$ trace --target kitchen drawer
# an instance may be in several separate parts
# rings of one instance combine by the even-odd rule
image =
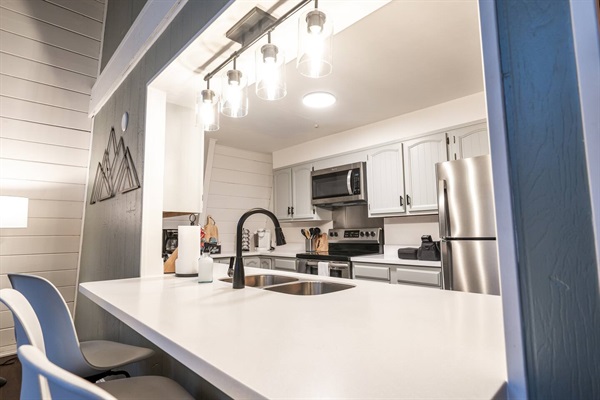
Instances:
[[[274,265],[274,269],[284,270],[291,271],[296,271],[296,259],[294,258],[274,258],[273,261]]]
[[[385,266],[370,264],[356,263],[356,262],[352,264],[353,266],[354,279],[361,279],[382,281],[389,282],[390,280],[390,270],[389,266]]]
[[[229,257],[227,258],[215,258],[213,259],[215,263],[226,264],[228,265],[229,263],[230,258]]]
[[[391,269],[391,284],[408,284],[437,287],[441,287],[441,268],[411,267],[399,266]]]

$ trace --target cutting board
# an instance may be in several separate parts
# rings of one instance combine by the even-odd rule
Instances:
[[[326,233],[323,233],[318,236],[316,240],[316,251],[319,252],[327,252],[328,250],[328,237]]]

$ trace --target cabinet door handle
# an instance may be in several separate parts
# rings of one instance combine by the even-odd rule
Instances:
[[[291,213],[293,216],[294,212],[294,207],[291,207]]]
[[[399,196],[400,204],[400,206],[404,206],[403,196]]]
[[[287,215],[290,215],[291,213],[291,207],[288,207],[287,210]]]
[[[406,195],[407,205],[411,205],[411,199],[409,195]]]

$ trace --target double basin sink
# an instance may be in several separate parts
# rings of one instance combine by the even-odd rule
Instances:
[[[270,291],[294,295],[318,295],[330,293],[352,288],[355,286],[351,285],[323,281],[301,280],[296,278],[278,275],[262,274],[264,275],[250,275],[245,277],[245,284],[246,286],[259,288]],[[232,283],[233,278],[224,278],[220,281]]]

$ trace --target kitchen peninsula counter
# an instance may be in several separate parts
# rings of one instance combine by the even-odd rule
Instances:
[[[199,285],[194,278],[178,278],[174,275],[81,283],[81,292],[228,395],[234,398],[255,398],[422,399],[470,398],[491,399],[502,389],[506,376],[501,297],[324,277],[317,279],[356,285],[351,289],[315,296],[297,296],[248,287],[242,290],[233,290],[231,284],[217,280],[226,276],[227,265],[214,264],[215,282]],[[269,273],[313,280],[318,278],[301,274],[246,268],[246,275]]]

